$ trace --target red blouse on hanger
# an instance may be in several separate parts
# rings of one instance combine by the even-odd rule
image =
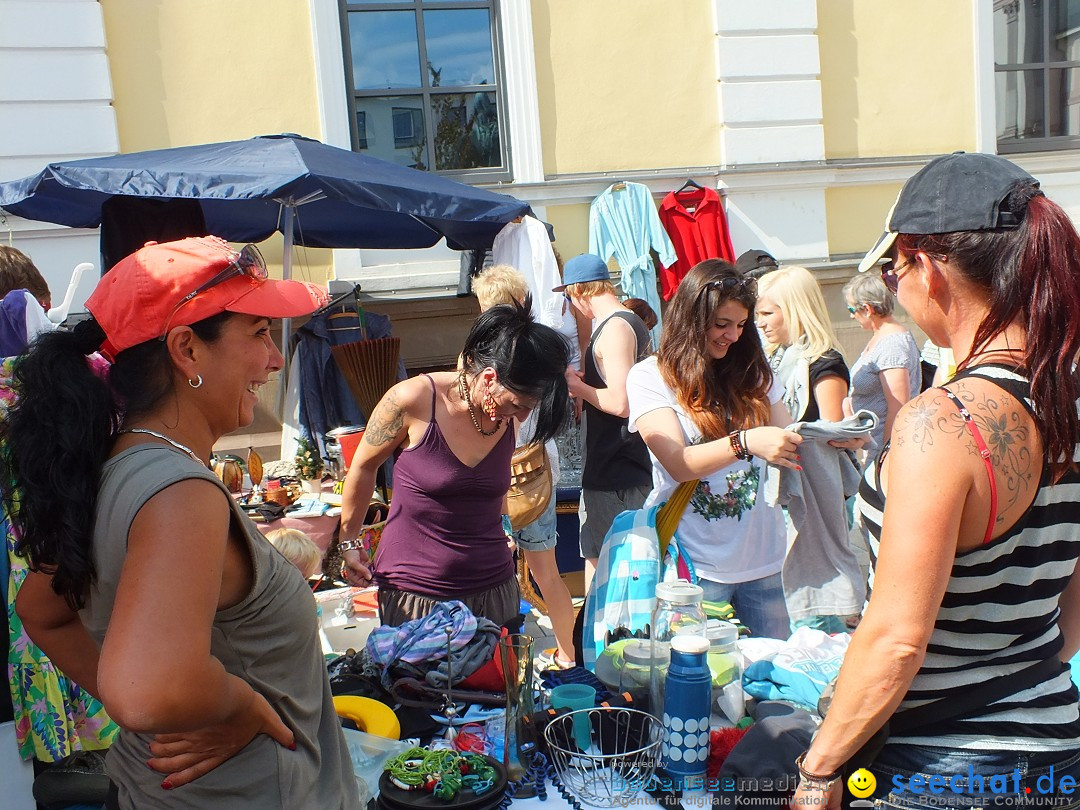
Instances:
[[[704,259],[721,258],[734,263],[735,257],[725,213],[719,195],[711,188],[686,187],[682,190],[668,193],[659,205],[659,217],[673,244],[678,258],[676,262],[660,271],[662,297],[666,300],[670,299],[679,283],[692,267]]]

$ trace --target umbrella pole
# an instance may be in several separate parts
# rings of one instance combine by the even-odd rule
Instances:
[[[291,279],[292,250],[294,239],[293,233],[295,214],[295,207],[282,203],[283,217],[282,229],[284,237],[282,267],[282,276],[285,281]],[[289,358],[289,343],[291,335],[291,318],[283,318],[281,322],[281,351],[285,364],[279,376],[280,383],[278,402],[279,415],[284,416],[284,405],[286,398],[286,386],[288,378]]]

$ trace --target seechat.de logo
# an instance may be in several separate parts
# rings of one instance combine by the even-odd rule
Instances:
[[[874,793],[877,785],[876,779],[872,772],[864,768],[860,768],[851,775],[847,781],[847,787],[851,794],[860,800],[850,802],[850,807],[873,807],[873,802],[865,800]]]

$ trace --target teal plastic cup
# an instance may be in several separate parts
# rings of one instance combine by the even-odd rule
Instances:
[[[595,688],[586,684],[563,684],[553,688],[550,693],[550,701],[553,709],[565,709],[579,713],[573,715],[573,726],[575,743],[580,750],[585,751],[589,748],[591,737],[589,714],[586,710],[595,707],[596,693]]]

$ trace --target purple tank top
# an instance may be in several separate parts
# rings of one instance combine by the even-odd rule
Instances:
[[[432,418],[419,444],[401,451],[395,463],[393,495],[389,515],[374,561],[375,581],[380,585],[431,596],[459,597],[486,590],[514,576],[513,561],[501,523],[503,499],[509,487],[511,458],[514,448],[514,432],[509,427],[485,458],[471,468],[462,463],[447,445],[435,416],[435,383],[428,377],[432,387]]]

